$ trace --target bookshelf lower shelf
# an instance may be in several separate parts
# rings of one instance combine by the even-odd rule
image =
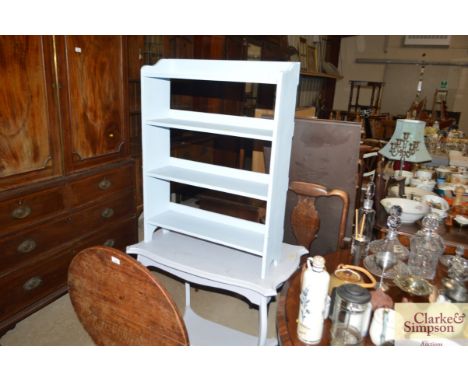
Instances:
[[[172,204],[174,209],[170,208],[163,212],[146,220],[144,224],[149,224],[155,228],[159,227],[193,236],[200,239],[207,240],[259,256],[263,256],[264,236],[265,227],[261,224],[230,217],[215,213],[201,210],[188,207]]]

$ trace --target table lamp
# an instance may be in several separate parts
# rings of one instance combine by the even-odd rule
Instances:
[[[398,119],[397,121],[395,130],[390,140],[378,153],[391,160],[400,160],[400,169],[398,175],[400,178],[402,175],[402,171],[405,161],[417,163],[431,161],[432,159],[425,145],[424,134],[425,122],[423,121],[406,119]]]

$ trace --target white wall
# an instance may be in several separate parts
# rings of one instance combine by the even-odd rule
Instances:
[[[372,64],[359,64],[355,62],[356,58],[395,59],[421,60],[424,52],[426,61],[449,61],[468,62],[468,36],[452,36],[450,47],[403,47],[403,36],[355,36],[342,38],[340,54],[339,69],[344,78],[337,81],[335,94],[334,109],[347,110],[350,91],[349,80],[381,81],[385,83],[382,101],[382,112],[387,112],[393,115],[398,114],[405,114],[415,97],[420,70],[420,65]],[[431,110],[434,90],[439,87],[441,80],[448,80],[448,96],[447,105],[449,110],[461,112],[460,128],[468,134],[468,68],[449,66],[435,66],[427,65],[424,72],[422,97],[427,96],[427,108]],[[362,92],[361,104],[366,100],[366,94]]]

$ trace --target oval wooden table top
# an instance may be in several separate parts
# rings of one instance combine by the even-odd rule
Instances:
[[[300,283],[302,270],[302,267],[296,271],[284,285],[279,295],[277,315],[277,328],[279,344],[283,346],[305,346],[305,344],[297,338],[297,320],[299,309],[299,296],[301,287]],[[349,249],[343,249],[329,254],[325,255],[327,272],[331,274],[336,269],[339,264],[350,264],[352,263]],[[331,321],[326,318],[324,325],[322,339],[318,345],[322,346],[330,344],[330,337]],[[394,302],[400,302],[405,297],[410,297],[394,285],[386,293],[392,297]],[[445,267],[439,264],[434,282],[436,286],[442,278],[446,276],[447,272]],[[363,341],[363,345],[373,345],[368,335]],[[426,302],[428,301],[420,298],[418,302]],[[380,278],[376,277],[378,283]],[[386,279],[386,283],[391,282]],[[306,256],[302,257],[305,261]]]

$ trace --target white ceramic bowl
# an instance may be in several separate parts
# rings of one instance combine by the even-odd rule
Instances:
[[[451,176],[451,182],[454,184],[458,184],[467,185],[468,183],[468,174],[456,173],[452,173]]]
[[[403,176],[405,179],[405,185],[410,185],[410,182],[413,177],[413,173],[412,172],[403,170],[401,176]],[[394,177],[397,177],[398,179],[399,174],[399,170],[395,170],[394,173]]]
[[[421,169],[416,171],[416,172],[415,176],[421,180],[431,180],[433,175],[433,171],[431,170],[425,169]]]
[[[401,223],[413,223],[420,219],[428,213],[430,209],[428,205],[424,203],[418,201],[401,198],[394,198],[390,197],[388,198],[384,198],[380,202],[387,212],[390,213],[390,208],[394,205],[398,205],[402,208]]]
[[[412,178],[410,182],[410,184],[412,187],[416,187],[424,190],[427,191],[431,192],[434,188],[436,184],[436,181],[434,180],[423,180],[416,178]]]
[[[468,225],[468,218],[467,218],[462,215],[456,215],[454,219],[458,223],[462,226],[464,225]]]
[[[432,195],[423,195],[421,201],[424,203],[428,204],[430,207],[430,211],[437,214],[439,216],[439,220],[443,219],[447,216],[447,212],[449,208],[449,206],[448,202],[444,199],[438,196]],[[441,208],[434,207],[434,204],[439,205],[440,205]]]
[[[416,187],[405,187],[405,194],[407,199],[412,199],[419,200],[425,195],[432,195],[436,196],[436,194],[430,191],[427,191],[423,189]],[[397,186],[392,186],[389,191],[389,196],[392,197],[399,197],[399,187]]]

